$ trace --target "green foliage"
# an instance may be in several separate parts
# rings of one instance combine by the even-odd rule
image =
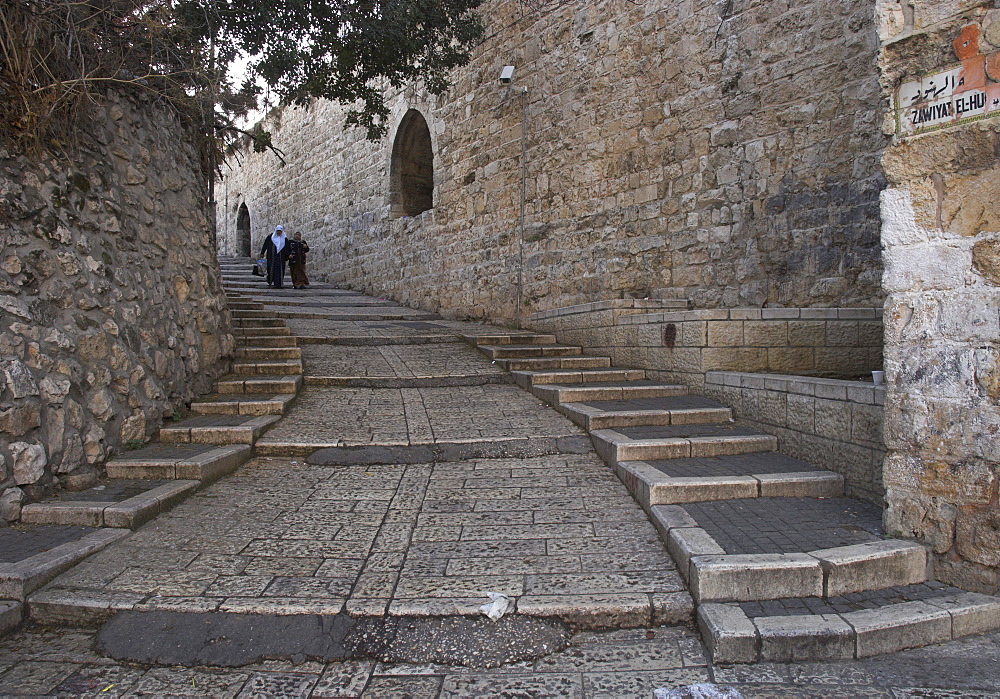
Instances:
[[[467,62],[484,29],[475,10],[482,0],[111,0],[5,0],[0,3],[0,136],[20,140],[45,134],[55,144],[74,132],[73,123],[97,90],[113,87],[151,92],[165,98],[197,126],[215,148],[234,135],[251,136],[255,151],[271,147],[269,135],[259,130],[249,133],[237,127],[237,120],[256,108],[260,92],[257,77],[285,104],[302,104],[319,97],[353,105],[347,121],[365,129],[370,139],[384,134],[388,113],[382,90],[421,79],[431,93],[440,94],[448,87],[448,71]],[[249,56],[250,73],[240,86],[232,84],[226,76],[228,66],[239,56]]]

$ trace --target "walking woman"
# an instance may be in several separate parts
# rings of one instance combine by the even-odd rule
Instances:
[[[293,237],[293,240],[289,241],[289,263],[293,286],[296,289],[303,289],[309,286],[309,282],[305,271],[306,255],[309,250],[307,243],[303,241],[301,232],[296,232]]]
[[[272,235],[265,239],[260,252],[261,256],[267,258],[267,279],[268,285],[277,288],[282,288],[285,271],[285,263],[289,256],[289,250],[288,241],[283,231],[283,226],[278,225]]]

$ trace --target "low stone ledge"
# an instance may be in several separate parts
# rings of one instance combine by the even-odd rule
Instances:
[[[99,529],[75,541],[64,543],[50,550],[22,560],[0,566],[0,598],[24,601],[28,595],[83,559],[115,542],[128,537],[132,532],[119,529]]]
[[[756,626],[738,606],[712,603],[699,604],[697,616],[698,626],[713,662],[721,664],[730,663],[753,663],[759,660],[759,642]]]
[[[871,589],[908,585],[926,581],[928,577],[928,548],[915,542],[899,540],[881,540],[854,545],[813,551],[809,554],[819,559],[824,572],[824,597],[835,597]]]
[[[820,597],[823,593],[823,571],[817,559],[805,553],[785,553],[781,554],[744,554],[691,556],[689,568],[690,574],[689,583],[693,595],[697,602],[716,601],[756,601],[775,598],[796,597]]]
[[[856,635],[856,658],[862,658],[952,640],[952,628],[951,615],[945,610],[922,601],[914,601],[883,608],[845,613],[842,617],[854,628]]]

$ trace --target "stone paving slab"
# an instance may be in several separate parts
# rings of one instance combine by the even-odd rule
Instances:
[[[487,361],[473,349],[463,344],[455,343],[366,347],[351,347],[332,345],[307,345],[302,348],[305,376],[368,377],[412,378],[419,377],[445,377],[463,375],[500,375],[504,373],[499,367]]]
[[[282,421],[269,430],[257,443],[258,448],[320,449],[325,447],[365,445],[404,445],[483,441],[508,438],[559,437],[583,434],[571,422],[513,385],[492,385],[437,388],[384,389],[315,387],[306,385]]]
[[[526,600],[523,613],[563,616],[581,625],[608,618],[632,625],[690,620],[694,607],[680,577],[648,520],[610,471],[591,453],[521,459],[496,459],[402,466],[315,467],[290,459],[256,458],[232,476],[202,490],[138,530],[132,537],[84,561],[31,597],[32,617],[43,622],[101,620],[117,609],[335,614],[345,610],[360,614],[478,614],[490,590]],[[604,553],[627,550],[636,553],[611,562]]]

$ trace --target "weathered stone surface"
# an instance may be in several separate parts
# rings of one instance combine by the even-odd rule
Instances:
[[[15,445],[0,441],[0,455],[13,465],[13,474],[0,473],[0,489],[45,482],[50,476],[69,474],[85,464],[100,465],[109,451],[125,441],[145,439],[158,426],[154,421],[208,389],[224,367],[220,361],[232,350],[233,342],[209,229],[200,158],[174,114],[143,100],[108,93],[94,109],[94,120],[80,133],[75,152],[52,155],[0,150],[0,207],[5,210],[7,252],[0,256],[0,361],[0,429]],[[108,109],[123,115],[111,132],[105,132]],[[123,191],[122,183],[135,184],[136,193]]]
[[[17,442],[9,445],[9,449],[13,456],[13,472],[14,482],[18,485],[29,485],[38,482],[45,474],[45,467],[47,463],[47,457],[44,449],[41,445],[22,442]]]
[[[0,519],[9,522],[18,520],[20,516],[21,506],[24,500],[24,492],[19,488],[15,487],[11,487],[0,493]]]
[[[310,243],[318,276],[429,309],[501,321],[538,310],[609,299],[692,298],[696,307],[873,305],[880,302],[877,197],[882,181],[877,158],[886,141],[876,117],[880,107],[872,0],[799,3],[793,12],[764,2],[728,5],[722,21],[715,3],[689,5],[666,0],[581,10],[579,3],[562,4],[546,12],[524,15],[514,0],[494,0],[483,7],[490,37],[465,69],[454,72],[454,89],[438,99],[411,88],[390,94],[389,138],[369,144],[357,130],[343,130],[344,110],[324,102],[285,112],[273,124],[274,141],[299,168],[296,177],[275,177],[278,160],[271,154],[246,153],[229,163],[217,197],[229,204],[218,212],[220,251],[247,254],[276,223],[302,230]],[[433,157],[433,209],[398,218],[398,193],[390,176],[393,142],[411,108],[426,118]],[[512,86],[497,89],[496,55],[524,55]],[[523,247],[520,233],[522,97],[526,115],[525,212]],[[249,212],[253,241],[242,238],[236,225],[241,212]],[[762,354],[741,356],[743,369]],[[520,309],[516,308],[518,278],[523,279]]]

